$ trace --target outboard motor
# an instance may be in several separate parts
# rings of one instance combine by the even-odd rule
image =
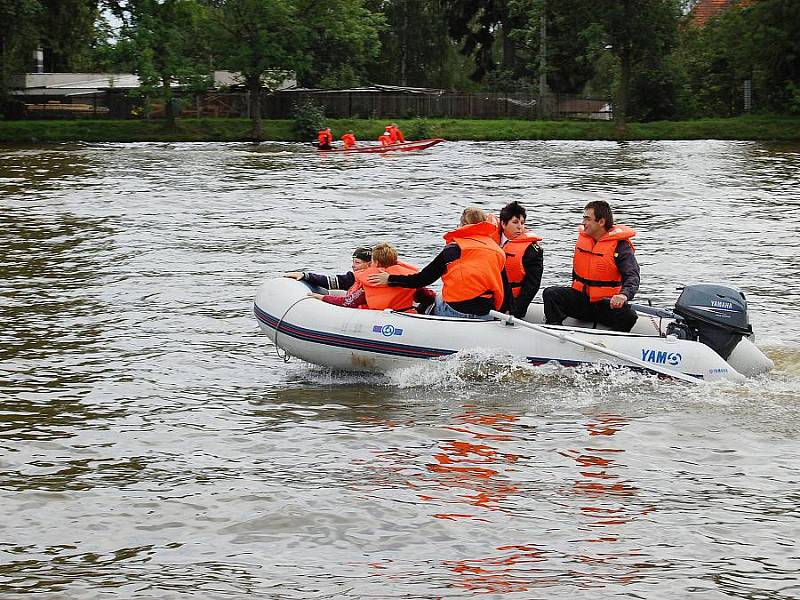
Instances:
[[[723,359],[727,359],[742,337],[752,335],[752,328],[748,319],[746,298],[743,293],[733,288],[721,285],[709,284],[696,284],[685,286],[675,305],[674,313],[683,318],[671,324],[666,333],[675,335],[682,339],[697,339],[717,352]]]

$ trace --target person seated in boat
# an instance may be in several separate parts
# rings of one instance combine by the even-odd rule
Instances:
[[[431,315],[490,320],[489,311],[502,307],[504,292],[503,269],[505,265],[505,254],[492,237],[497,228],[487,221],[485,211],[475,207],[468,207],[463,211],[458,228],[444,235],[446,246],[433,260],[418,273],[407,275],[397,275],[384,272],[370,275],[367,279],[374,285],[383,285],[408,288],[422,288],[441,278],[443,286],[441,295],[437,296]]]
[[[584,207],[583,218],[573,256],[573,280],[571,286],[555,286],[546,288],[543,292],[544,308],[546,323],[560,325],[566,317],[603,324],[614,330],[626,332],[631,330],[637,319],[637,314],[629,304],[638,290],[640,282],[640,269],[631,240],[635,235],[635,231],[627,226],[615,224],[611,208],[606,201],[591,201]]]
[[[368,268],[355,272],[356,285],[351,288],[345,296],[324,295],[310,292],[308,295],[328,303],[353,308],[363,308],[377,310],[389,309],[399,311],[410,311],[413,307],[415,294],[415,290],[402,288],[391,288],[384,286],[376,286],[370,283],[368,277],[373,274],[382,272],[401,275],[406,275],[418,272],[418,267],[398,260],[397,250],[390,244],[384,242],[372,248],[372,261]]]
[[[525,226],[526,216],[526,209],[515,200],[505,206],[499,213],[500,235],[500,245],[506,255],[505,272],[509,287],[506,291],[502,312],[507,312],[518,318],[524,318],[529,306],[539,289],[543,272],[543,251],[537,243],[543,239],[526,230]]]
[[[400,143],[404,143],[406,141],[402,132],[394,122],[387,127],[387,129],[390,133],[392,144]]]
[[[388,126],[385,131],[378,138],[382,146],[389,146],[393,144],[391,131]]]
[[[372,257],[371,248],[365,247],[359,247],[354,250],[352,257],[352,270],[344,274],[334,275],[326,275],[308,272],[286,272],[283,277],[293,278],[299,281],[304,281],[312,285],[330,290],[348,290],[353,287],[356,283],[355,273],[370,266]]]
[[[342,140],[344,149],[348,149],[356,147],[356,139],[354,135],[352,129],[343,134],[340,139]]]
[[[319,150],[331,150],[333,147],[333,137],[330,128],[324,128],[318,132],[318,142],[317,146]]]

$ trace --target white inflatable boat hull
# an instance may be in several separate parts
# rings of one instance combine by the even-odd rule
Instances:
[[[253,311],[261,328],[275,344],[289,354],[305,361],[338,370],[386,372],[407,367],[420,361],[445,357],[461,351],[478,348],[493,349],[519,356],[536,365],[555,362],[565,366],[604,363],[620,366],[631,366],[624,361],[519,326],[511,326],[499,321],[481,321],[339,307],[307,297],[310,288],[304,283],[288,278],[275,278],[264,283],[258,291]],[[726,379],[740,381],[744,375],[754,375],[770,371],[773,362],[746,338],[741,340],[727,362],[709,347],[696,341],[681,340],[662,335],[668,321],[641,314],[633,333],[624,333],[575,326],[549,327],[662,368],[670,369],[707,381]],[[533,323],[542,323],[542,305],[532,305],[525,319]]]

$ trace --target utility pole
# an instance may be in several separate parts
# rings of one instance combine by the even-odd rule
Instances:
[[[539,69],[539,84],[538,117],[542,119],[548,116],[547,101],[548,90],[547,85],[547,37],[546,0],[543,0],[541,5],[540,22]]]
[[[405,87],[407,84],[407,46],[408,14],[408,0],[402,0],[403,20],[402,30],[401,51],[401,85]]]

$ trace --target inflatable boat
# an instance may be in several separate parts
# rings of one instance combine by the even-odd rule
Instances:
[[[310,285],[288,278],[276,278],[266,281],[258,290],[254,305],[254,313],[260,327],[274,344],[287,354],[308,362],[338,370],[386,372],[407,367],[421,361],[443,358],[464,350],[484,348],[518,356],[535,365],[554,363],[569,366],[604,363],[694,382],[725,380],[741,381],[746,377],[768,372],[774,365],[754,344],[744,295],[736,289],[720,285],[700,284],[685,287],[674,308],[670,310],[636,306],[640,317],[631,333],[616,332],[568,319],[563,326],[544,325],[542,304],[532,304],[523,320],[495,313],[496,321],[482,321],[418,314],[345,308],[308,297]]]
[[[424,140],[412,141],[385,146],[381,145],[359,146],[347,149],[341,148],[335,148],[328,150],[322,150],[318,148],[318,152],[328,154],[345,153],[349,154],[362,153],[382,153],[399,151],[403,152],[421,150],[428,148],[446,140],[439,138],[433,138]]]

